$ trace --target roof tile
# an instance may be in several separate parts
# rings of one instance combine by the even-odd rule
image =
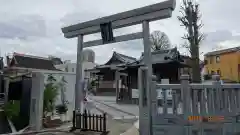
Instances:
[[[51,70],[57,70],[54,66],[52,61],[50,59],[38,57],[27,55],[21,55],[15,54],[13,57],[13,59],[17,62],[10,66],[12,66],[24,68],[38,69]]]

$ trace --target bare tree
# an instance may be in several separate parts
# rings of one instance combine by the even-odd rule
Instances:
[[[200,30],[203,25],[201,22],[201,17],[199,8],[199,4],[196,1],[192,0],[183,0],[183,4],[181,6],[181,11],[180,9],[181,16],[178,16],[179,21],[181,22],[181,26],[184,26],[187,31],[187,32],[183,37],[183,39],[187,40],[186,44],[184,44],[184,47],[188,49],[190,53],[192,62],[191,61],[192,71],[192,81],[195,82],[200,82],[201,80],[201,74],[199,61],[199,46],[201,41],[203,40],[204,36],[200,31]]]
[[[156,31],[152,32],[150,36],[150,40],[152,44],[152,49],[153,51],[165,49],[169,49],[171,45],[170,41],[168,37],[164,32],[159,31]]]

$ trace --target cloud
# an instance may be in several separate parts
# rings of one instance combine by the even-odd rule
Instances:
[[[13,39],[18,38],[24,40],[25,40],[30,37],[42,37],[46,36],[46,28],[45,21],[40,16],[34,15],[22,15],[12,19],[2,22],[0,20],[0,38],[6,38]]]
[[[89,20],[100,17],[117,13],[163,1],[164,0],[133,0],[129,1],[121,0],[104,0],[100,1],[90,0],[50,0],[33,1],[31,0],[13,0],[9,1],[0,1],[0,49],[2,55],[13,51],[26,53],[43,56],[50,55],[55,55],[65,59],[76,60],[77,39],[65,39],[61,31],[61,27]],[[200,5],[204,26],[202,30],[207,36],[205,42],[204,40],[201,46],[201,51],[206,52],[211,51],[213,47],[224,46],[228,47],[238,45],[240,38],[239,39],[240,28],[238,23],[240,20],[240,16],[237,12],[240,1],[235,1],[234,5],[231,2],[222,0],[200,0]],[[135,40],[133,41],[123,42],[107,45],[95,47],[92,47],[96,54],[96,61],[99,63],[105,63],[111,56],[113,51],[136,57],[139,57],[143,49],[143,44],[142,40]],[[173,13],[172,18],[151,22],[150,27],[151,32],[157,30],[164,32],[167,34],[172,44],[178,46],[184,42],[181,38],[185,32],[184,28],[180,26],[177,16],[179,15],[180,3],[181,2],[177,1],[177,8]],[[116,36],[141,31],[142,27],[140,25],[132,27],[128,27],[123,29],[114,30],[114,35]],[[85,36],[84,41],[94,40],[100,38],[100,33],[93,35]],[[180,48],[181,53],[186,52],[186,49]]]
[[[230,31],[226,30],[218,30],[214,32],[205,33],[206,36],[203,42],[202,43],[201,48],[204,50],[209,51],[221,49],[235,47],[240,45],[240,35],[232,35],[234,34]]]
[[[87,21],[98,18],[104,15],[104,13],[98,12],[92,12],[87,11],[83,12],[75,12],[69,13],[63,16],[60,20],[63,24],[63,26],[67,26],[79,23],[86,21]]]

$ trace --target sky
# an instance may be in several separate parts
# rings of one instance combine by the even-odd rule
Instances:
[[[163,1],[164,0],[82,0],[0,0],[0,52],[1,56],[14,52],[46,57],[49,55],[60,57],[64,60],[76,61],[76,54],[77,42],[76,38],[70,39],[65,39],[61,31],[62,27],[117,13],[145,6]],[[204,53],[214,50],[234,47],[240,45],[240,15],[237,11],[240,0],[199,0],[200,8],[202,15],[202,21],[204,25],[201,31],[205,34],[205,38],[200,47],[201,59]],[[188,51],[181,46],[185,41],[181,38],[186,31],[180,24],[176,17],[180,15],[179,11],[181,2],[177,0],[177,4],[175,9],[171,18],[150,23],[150,32],[158,30],[167,34],[173,47],[177,46],[182,54],[187,54]],[[108,61],[114,51],[138,58],[143,50],[143,45],[142,40],[135,40],[133,41],[123,42],[89,48],[94,50],[96,55],[96,62],[102,64]],[[118,35],[141,31],[141,25],[115,30],[113,34]],[[84,36],[84,41],[94,40],[100,38],[100,34]]]

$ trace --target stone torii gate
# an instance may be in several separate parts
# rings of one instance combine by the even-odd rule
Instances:
[[[83,82],[82,73],[82,52],[83,48],[119,42],[131,40],[139,39],[143,38],[144,48],[144,62],[146,69],[146,75],[145,82],[143,88],[145,88],[146,93],[146,97],[145,102],[146,100],[148,105],[144,106],[140,103],[139,106],[140,118],[139,116],[140,122],[140,135],[152,135],[152,131],[151,104],[151,96],[152,86],[150,85],[152,81],[152,73],[151,50],[151,46],[149,38],[150,34],[149,26],[149,22],[167,18],[169,18],[172,16],[172,12],[175,8],[176,4],[176,0],[169,0],[163,2],[148,6],[116,14],[77,24],[62,28],[63,33],[65,38],[73,38],[78,37],[77,54],[76,81],[75,88],[75,110],[80,110],[81,106],[82,98],[83,94],[82,89],[82,80]],[[113,29],[121,28],[138,24],[142,24],[142,32],[135,33],[118,36],[114,37]],[[83,42],[83,36],[90,34],[99,33],[97,32],[101,32],[102,39],[87,42]],[[140,102],[143,100],[140,96]]]

